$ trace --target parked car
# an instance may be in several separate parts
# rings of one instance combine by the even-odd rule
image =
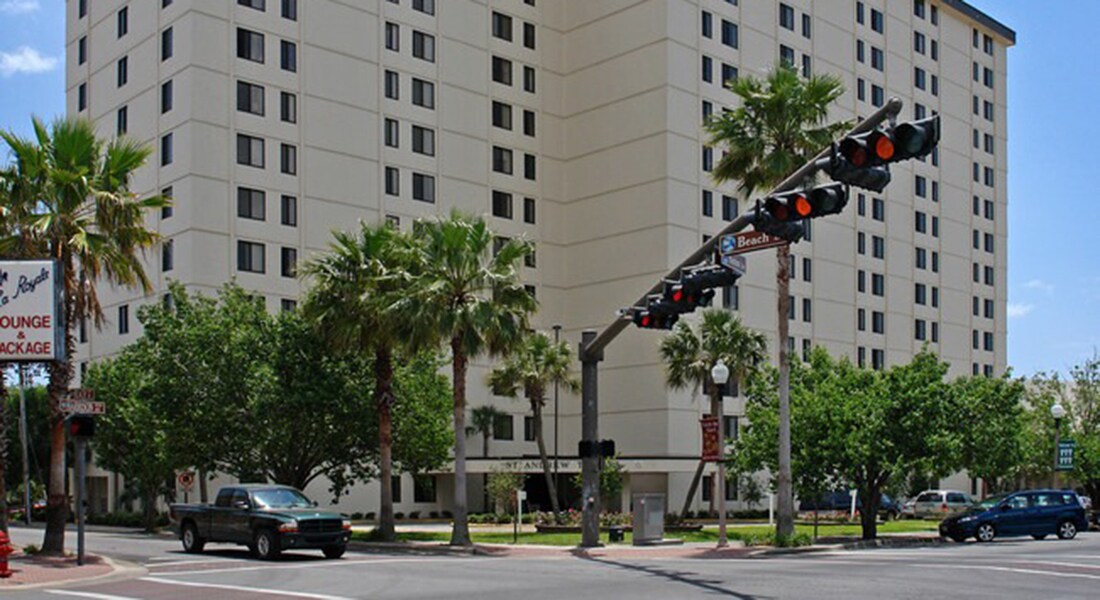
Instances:
[[[326,558],[335,559],[343,555],[351,535],[351,521],[347,516],[334,512],[319,510],[317,504],[296,489],[287,486],[254,484],[224,487],[219,490],[214,505],[200,504],[171,504],[169,517],[181,540],[185,551],[189,553],[200,553],[207,542],[225,542],[247,545],[259,559],[275,560],[285,549],[321,549]]]
[[[1031,490],[991,497],[962,514],[944,519],[939,526],[940,535],[961,542],[970,537],[974,537],[980,542],[990,542],[996,537],[1030,535],[1039,541],[1052,533],[1061,539],[1073,539],[1077,533],[1089,529],[1086,514],[1078,499],[1077,494],[1071,491],[1049,490]]]
[[[902,518],[915,518],[915,509],[916,497],[908,499],[902,503],[899,516]]]
[[[826,493],[820,500],[804,499],[800,500],[799,511],[825,511],[847,512],[851,511],[851,499],[850,490],[837,490]],[[880,498],[878,513],[884,520],[892,520],[898,518],[901,513],[901,507],[898,502],[886,494],[882,494]],[[857,512],[863,507],[861,501],[857,496],[856,505]]]
[[[955,490],[927,490],[918,495],[914,504],[914,516],[918,518],[924,518],[928,517],[941,518],[961,513],[974,506],[975,503],[968,493]]]

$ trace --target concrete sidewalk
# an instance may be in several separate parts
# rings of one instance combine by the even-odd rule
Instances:
[[[26,555],[20,551],[10,556],[9,567],[13,573],[11,577],[0,579],[0,591],[32,589],[47,586],[78,582],[82,583],[106,581],[134,577],[144,572],[144,568],[113,560],[107,557],[86,555],[84,565],[78,567],[75,555],[60,557],[45,557]]]

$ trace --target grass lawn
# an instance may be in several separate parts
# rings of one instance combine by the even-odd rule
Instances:
[[[520,532],[517,543],[562,546],[577,546],[581,538],[580,533],[548,533]],[[894,521],[878,526],[878,533],[899,533],[932,532],[937,531],[937,523],[930,521]],[[728,530],[730,539],[749,540],[764,537],[774,529],[765,525],[731,526]],[[709,526],[700,531],[671,533],[666,536],[682,539],[686,542],[717,542],[717,527]],[[842,525],[822,524],[819,528],[819,537],[850,536],[857,537],[862,533],[859,524]],[[450,532],[397,532],[399,541],[446,542],[450,539]],[[514,536],[511,532],[480,532],[475,529],[470,532],[474,543],[511,544]],[[796,534],[813,535],[813,525],[796,525]],[[370,534],[357,532],[353,536],[354,540],[370,541]],[[632,544],[632,532],[626,532],[624,544]],[[601,540],[607,543],[607,533],[601,533]]]

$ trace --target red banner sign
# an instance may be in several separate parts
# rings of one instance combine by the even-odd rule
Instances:
[[[702,432],[702,460],[709,462],[716,462],[720,459],[721,451],[720,442],[721,440],[719,418],[712,416],[704,416],[700,421]]]

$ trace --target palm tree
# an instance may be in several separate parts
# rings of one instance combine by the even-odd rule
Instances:
[[[827,146],[848,127],[847,123],[826,124],[829,106],[843,94],[844,88],[839,78],[830,74],[801,78],[792,65],[783,63],[776,67],[763,81],[750,76],[736,79],[729,86],[743,104],[734,110],[717,115],[706,125],[713,144],[727,151],[715,166],[714,177],[717,182],[737,179],[741,191],[747,196],[758,190],[773,187]],[[779,369],[779,452],[777,537],[788,538],[794,534],[794,517],[790,449],[790,418],[788,345],[789,275],[789,245],[781,245],[777,252],[777,301]]]
[[[85,119],[58,119],[48,127],[36,118],[33,122],[35,139],[25,139],[10,131],[0,133],[12,154],[16,193],[8,198],[15,203],[4,208],[18,221],[14,231],[6,230],[0,238],[0,254],[57,260],[62,274],[64,298],[65,360],[49,362],[49,394],[52,428],[46,529],[42,553],[63,554],[65,524],[68,512],[64,469],[65,435],[59,404],[71,383],[75,350],[74,327],[83,320],[90,318],[98,329],[105,321],[96,286],[103,281],[115,286],[141,288],[146,294],[152,290],[143,266],[143,254],[160,240],[158,234],[145,228],[146,213],[168,204],[160,195],[140,198],[128,189],[134,172],[145,163],[153,150],[125,136],[107,142],[97,139],[93,123]]]
[[[530,315],[536,308],[536,301],[519,280],[518,265],[533,250],[528,242],[495,237],[482,218],[467,216],[454,211],[450,217],[419,221],[413,226],[418,266],[422,271],[408,301],[415,309],[414,321],[426,325],[423,342],[438,340],[449,345],[452,356],[453,413],[455,437],[454,460],[454,522],[451,545],[470,545],[467,514],[466,448],[464,435],[466,412],[466,376],[469,359],[484,353],[499,355],[514,348],[527,330]]]
[[[304,315],[318,326],[324,338],[340,351],[360,353],[373,356],[374,385],[373,398],[377,410],[379,431],[380,504],[378,531],[384,541],[395,541],[395,526],[392,490],[393,465],[392,458],[393,434],[392,409],[395,399],[393,388],[395,352],[409,349],[404,342],[410,321],[401,317],[394,305],[396,299],[408,280],[407,240],[391,226],[385,225],[375,227],[362,223],[358,234],[335,232],[329,252],[304,265],[301,274],[316,279],[303,305]]]
[[[525,338],[523,344],[500,365],[491,371],[488,378],[489,385],[494,394],[515,398],[521,390],[529,401],[533,418],[534,432],[556,522],[560,517],[560,510],[555,483],[546,451],[542,430],[542,411],[545,404],[547,386],[557,383],[574,392],[580,391],[580,383],[570,372],[572,356],[567,342],[554,343],[549,335],[542,332],[534,332]]]
[[[465,427],[467,436],[481,434],[482,441],[483,457],[488,458],[490,441],[493,437],[494,424],[499,419],[508,415],[504,412],[492,405],[482,405],[471,410],[470,425]],[[482,478],[483,488],[483,510],[489,512],[489,492],[488,487],[489,475],[486,471]]]
[[[711,382],[710,369],[721,359],[729,369],[731,386],[735,387],[766,358],[766,336],[746,328],[732,312],[712,308],[704,312],[697,332],[685,321],[678,322],[671,333],[660,342],[660,353],[666,367],[666,379],[669,387],[679,390],[691,389],[694,393],[703,389],[711,394],[711,414],[717,418],[721,413],[721,390]],[[702,474],[704,463],[701,459],[698,465],[681,512],[682,519],[690,508]]]

